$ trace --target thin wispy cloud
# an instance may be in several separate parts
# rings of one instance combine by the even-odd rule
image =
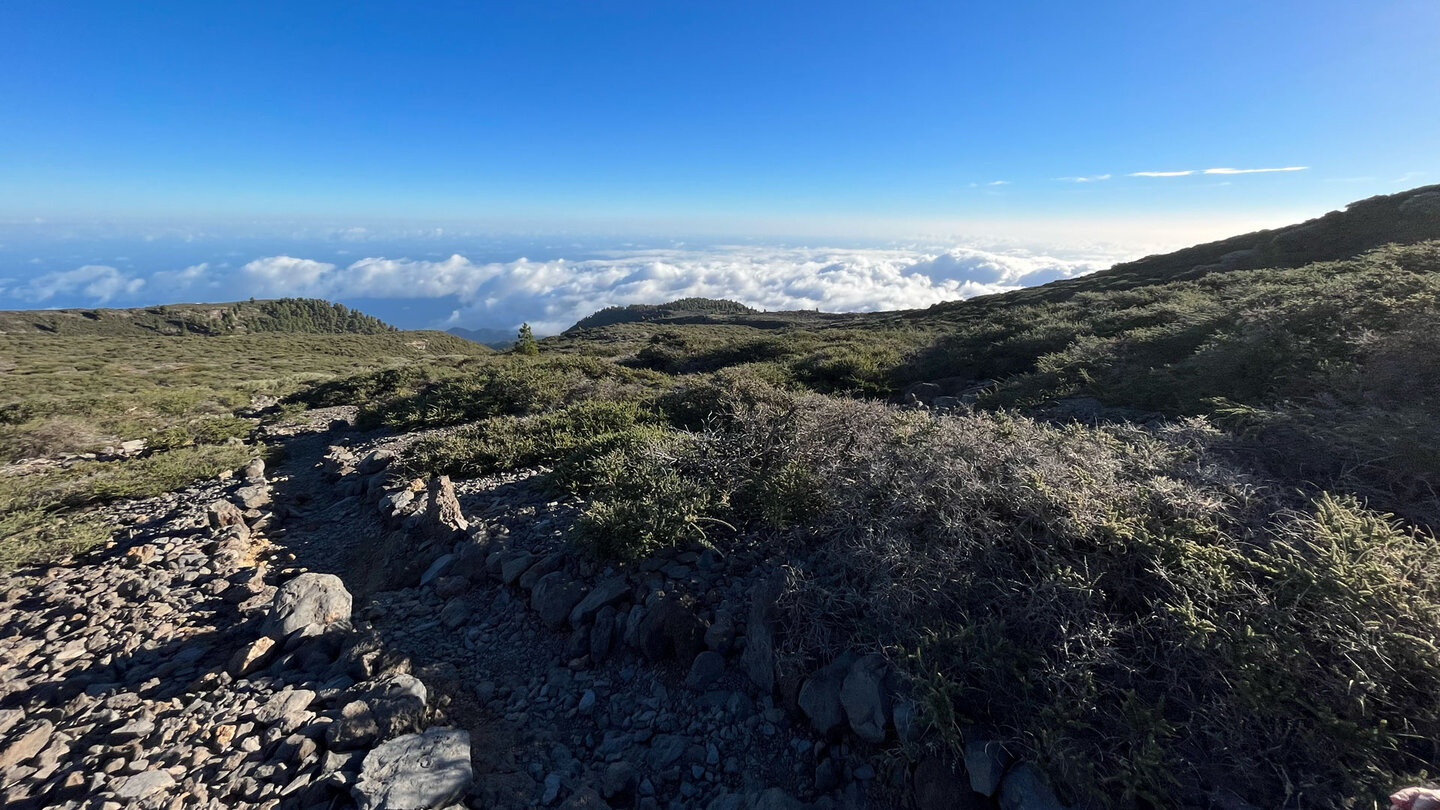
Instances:
[[[1012,181],[1004,180],[993,180],[983,184],[983,186],[992,187],[1010,185]],[[971,188],[977,188],[982,186],[982,184],[973,182],[969,184]]]
[[[1087,176],[1070,176],[1057,178],[1058,180],[1067,182],[1084,183],[1102,181],[1111,179],[1112,175],[1107,173]]]
[[[1226,175],[1251,174],[1258,173],[1292,172],[1308,170],[1311,167],[1305,166],[1292,166],[1288,167],[1264,168],[1236,169],[1238,168],[1211,168],[1203,170],[1203,174]]]
[[[1136,177],[1176,177],[1200,174],[1207,175],[1233,175],[1282,172],[1292,172],[1308,170],[1309,166],[1287,166],[1289,167],[1241,168],[1220,167],[1195,170],[1155,171],[1144,171],[1132,172],[1127,176]]]

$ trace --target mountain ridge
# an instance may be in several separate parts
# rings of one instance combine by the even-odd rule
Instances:
[[[376,334],[399,331],[396,327],[378,318],[323,299],[292,298],[252,299],[244,301],[205,303],[176,303],[134,308],[78,308],[0,311],[0,334],[48,333],[52,334],[109,336],[192,335],[212,337],[221,335],[271,333],[340,334]]]

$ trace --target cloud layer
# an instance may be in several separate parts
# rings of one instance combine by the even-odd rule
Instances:
[[[561,331],[591,312],[610,305],[660,302],[691,296],[731,298],[762,309],[817,309],[825,311],[868,311],[919,307],[1083,274],[1110,265],[1118,256],[1070,255],[1065,258],[1022,250],[985,250],[963,246],[932,250],[900,249],[830,249],[724,246],[698,250],[679,249],[615,252],[583,260],[474,262],[459,253],[440,260],[369,257],[345,265],[285,255],[260,257],[233,269],[202,264],[143,276],[128,275],[112,267],[89,265],[75,270],[45,274],[0,293],[29,305],[101,305],[140,292],[173,300],[298,296],[335,299],[443,299],[454,303],[449,325],[510,327],[528,319],[542,335]]]

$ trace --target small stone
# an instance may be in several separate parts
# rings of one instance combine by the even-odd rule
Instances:
[[[167,789],[175,784],[175,779],[170,773],[164,770],[147,770],[126,778],[124,782],[116,791],[116,795],[123,799],[136,800],[141,799],[161,790]]]
[[[379,472],[389,466],[396,456],[393,451],[381,448],[372,452],[358,463],[357,472],[362,475],[369,475]]]
[[[438,576],[434,582],[436,596],[447,600],[460,595],[469,590],[470,580],[465,576]]]
[[[1002,810],[1066,810],[1065,806],[1061,804],[1041,772],[1030,763],[1022,763],[1005,775],[1000,784],[998,800]]]
[[[602,787],[602,796],[613,804],[624,804],[633,794],[637,786],[637,769],[632,763],[621,760],[608,765],[603,776]]]
[[[558,797],[561,785],[560,775],[552,772],[545,777],[543,785],[543,791],[541,799],[542,804],[549,805],[556,801]]]
[[[725,668],[725,660],[723,655],[713,650],[707,650],[698,654],[693,661],[685,682],[687,687],[696,691],[704,691],[723,675]]]
[[[531,608],[540,614],[543,621],[553,629],[557,629],[565,623],[572,609],[584,597],[584,586],[570,578],[564,572],[556,571],[544,576],[537,581],[531,595]]]
[[[599,582],[572,610],[568,618],[571,625],[577,627],[592,622],[599,611],[606,606],[613,607],[623,600],[630,592],[628,581],[622,575]]]
[[[207,506],[207,521],[212,528],[220,528],[235,525],[244,525],[244,517],[242,511],[232,503],[222,500],[216,500]]]
[[[846,652],[829,665],[815,672],[803,683],[797,700],[802,711],[820,734],[828,734],[840,727],[844,721],[844,712],[841,700],[841,691],[845,677],[855,659],[854,653]]]
[[[431,481],[428,488],[428,497],[425,510],[423,530],[426,537],[437,543],[449,543],[465,532],[469,525],[459,504],[451,479],[442,474]]]
[[[0,751],[0,774],[10,771],[14,767],[39,753],[49,742],[54,730],[53,724],[48,721],[40,721],[17,736]]]
[[[129,567],[139,567],[152,561],[155,557],[157,552],[155,546],[151,544],[141,544],[143,545],[134,546],[126,550],[124,558],[125,564]]]
[[[237,650],[227,664],[226,670],[233,678],[241,678],[246,676],[268,663],[275,651],[276,640],[268,636],[262,636]]]
[[[468,621],[470,614],[470,610],[465,598],[458,596],[449,600],[442,609],[439,616],[440,620],[444,626],[452,630],[457,629]]]
[[[883,656],[873,653],[861,657],[855,661],[844,678],[840,693],[840,700],[853,732],[862,739],[873,744],[884,742],[892,708],[892,687],[887,684],[889,677],[888,664]]]
[[[964,760],[971,787],[974,791],[986,796],[993,796],[998,789],[1010,758],[999,743],[980,739],[967,740],[964,746]]]
[[[659,771],[678,761],[683,754],[687,746],[686,740],[678,735],[668,734],[655,735],[651,742],[650,750],[647,756],[647,763],[652,771]]]

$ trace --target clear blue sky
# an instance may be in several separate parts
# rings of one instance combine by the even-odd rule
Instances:
[[[1433,0],[1129,2],[641,2],[369,3],[51,2],[20,0],[5,4],[0,52],[0,216],[12,218],[196,217],[243,222],[250,217],[521,219],[564,226],[594,219],[822,223],[827,219],[943,220],[1205,215],[1236,211],[1317,213],[1356,198],[1440,180],[1440,4]],[[1202,174],[1207,168],[1304,170],[1247,174]],[[1197,171],[1174,177],[1135,177],[1132,172]]]

